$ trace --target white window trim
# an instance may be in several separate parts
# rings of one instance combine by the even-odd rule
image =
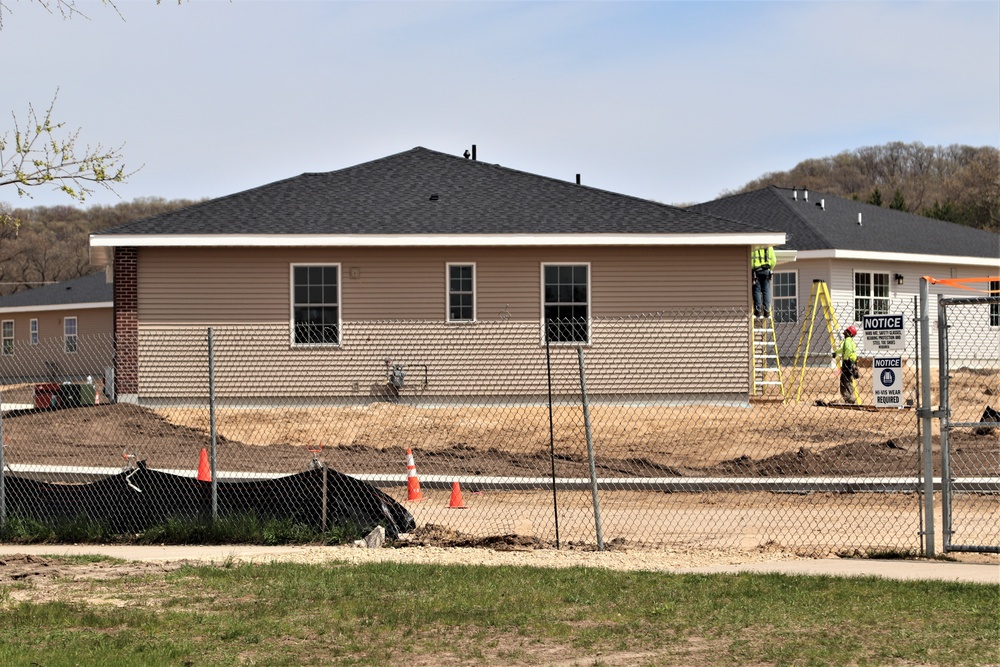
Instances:
[[[477,289],[478,269],[476,262],[447,262],[445,274],[445,318],[447,323],[460,325],[474,323],[478,321],[478,293]],[[468,266],[472,267],[472,316],[471,320],[456,320],[451,318],[450,303],[451,292],[450,275],[450,270],[452,266],[460,267],[464,267]]]
[[[871,279],[871,294],[868,296],[871,306],[868,314],[887,314],[891,308],[892,290],[891,282],[892,272],[890,271],[872,270],[868,271],[852,270],[852,299],[853,311],[852,315],[854,322],[861,322],[863,318],[858,315],[857,301],[859,297],[857,293],[857,275],[862,274],[868,275]],[[877,297],[874,295],[875,287],[875,274],[884,275],[886,278],[886,283],[890,293],[885,297]],[[875,308],[875,302],[877,298],[885,302],[886,306],[885,313],[878,312]]]
[[[343,312],[342,297],[343,275],[341,263],[308,262],[301,263],[290,263],[289,268],[289,344],[291,348],[300,349],[333,349],[342,347],[344,343]],[[308,344],[295,342],[295,281],[294,272],[297,267],[335,267],[337,271],[337,298],[338,318],[337,322],[338,332],[338,343],[312,343]]]
[[[539,275],[540,281],[540,301],[539,322],[541,323],[540,332],[541,345],[545,346],[546,340],[545,331],[546,327],[545,312],[545,268],[551,266],[585,266],[587,270],[587,341],[552,341],[549,345],[558,346],[588,346],[592,344],[593,318],[592,289],[592,274],[591,263],[582,261],[575,262],[571,261],[563,261],[561,262],[541,262]]]
[[[37,318],[33,318],[29,320],[29,341],[30,345],[34,346],[39,344],[39,322]]]
[[[795,307],[794,309],[795,319],[790,322],[781,322],[784,324],[790,324],[798,322],[798,305],[800,297],[799,277],[797,269],[780,270],[772,271],[772,279],[770,284],[771,292],[770,298],[772,315],[777,311],[777,300],[774,293],[774,288],[776,284],[776,274],[791,274],[794,276],[792,283],[795,287]],[[783,299],[790,299],[790,297],[779,297]]]
[[[2,356],[13,356],[15,348],[15,320],[3,320],[0,324],[0,352],[2,352]],[[10,352],[7,351],[7,341],[10,340]],[[10,336],[7,335],[7,325],[9,324]]]
[[[70,317],[65,317],[63,321],[63,328],[64,350],[65,354],[76,354],[79,348],[79,325],[78,318],[74,316]],[[67,330],[70,321],[73,321],[75,333],[69,334]],[[74,340],[74,350],[69,350],[69,340],[72,336]]]

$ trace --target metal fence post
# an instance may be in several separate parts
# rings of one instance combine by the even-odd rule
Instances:
[[[548,402],[549,436],[551,478],[556,548],[560,549],[559,518],[555,463],[554,430],[551,361],[549,325],[546,321],[545,325],[545,341]]]
[[[585,423],[589,467],[594,511],[597,542],[599,551],[603,552],[604,548],[601,517],[593,442],[586,383],[586,375],[582,347],[577,347],[579,365],[582,400]]]
[[[214,369],[214,330],[210,326],[207,331],[209,388],[210,436],[210,458],[211,481],[211,515],[214,522],[218,516],[218,496],[216,459],[217,441],[215,384]]]
[[[1,536],[5,527],[6,513],[5,465],[4,454],[4,442],[2,422],[2,392],[0,392],[0,534]]]
[[[924,506],[923,510],[924,520],[924,556],[932,559],[935,555],[933,510],[934,512],[933,490],[932,421],[930,375],[929,314],[928,316],[929,286],[928,278],[921,278],[920,291],[920,341],[921,373],[921,406],[919,411],[922,427],[923,480]]]
[[[949,369],[948,356],[949,343],[948,338],[947,307],[942,295],[938,295],[938,303],[939,377],[939,410],[941,466],[942,548],[943,553],[947,553],[950,545],[951,485],[951,473],[949,431],[950,427]]]

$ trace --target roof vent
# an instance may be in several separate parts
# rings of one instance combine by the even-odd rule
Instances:
[[[808,191],[809,190],[805,189],[803,191],[803,200],[806,202],[808,202]]]
[[[793,187],[793,200],[797,201],[798,197],[798,194],[797,187]]]
[[[858,214],[857,224],[860,226],[862,226],[862,214],[860,211]]]
[[[576,184],[579,185],[581,184],[581,176],[578,172],[576,175]]]
[[[819,207],[820,205],[821,210],[825,210],[825,199],[821,199],[818,205]]]
[[[439,199],[439,195],[437,194],[431,194],[429,198],[430,201],[438,201]]]

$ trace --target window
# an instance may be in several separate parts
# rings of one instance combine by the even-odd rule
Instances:
[[[797,322],[797,271],[784,271],[772,273],[772,303],[775,322]]]
[[[469,322],[475,320],[475,266],[471,264],[447,264],[448,278],[448,310],[447,317],[449,322]]]
[[[543,264],[543,308],[548,338],[551,342],[574,343],[589,343],[589,266],[585,264]]]
[[[890,294],[888,273],[855,272],[854,276],[855,298],[855,306],[854,321],[859,322],[863,320],[864,315],[875,314],[889,314],[889,298]]]
[[[2,354],[5,356],[10,356],[14,354],[14,320],[4,320],[2,323],[2,346]]]
[[[33,318],[29,321],[30,337],[30,345],[38,345],[39,341],[39,335],[38,320]]]
[[[66,353],[76,353],[78,348],[78,325],[76,317],[66,317],[64,320],[64,348]]]
[[[292,280],[293,344],[298,345],[340,345],[340,292],[340,265],[292,265]]]
[[[991,327],[1000,327],[1000,302],[994,302],[989,304],[989,322]],[[1000,298],[1000,280],[996,281],[990,280],[989,287],[990,296]]]

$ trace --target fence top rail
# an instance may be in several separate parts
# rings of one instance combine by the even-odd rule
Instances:
[[[970,305],[993,304],[1000,303],[1000,295],[995,296],[973,297],[942,297],[939,302],[942,305]]]

